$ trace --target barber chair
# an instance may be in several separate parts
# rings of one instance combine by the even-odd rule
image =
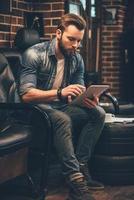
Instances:
[[[20,123],[19,121],[12,116],[12,112],[16,112],[18,110],[17,109],[14,104],[15,100],[15,97],[17,101],[17,95],[15,90],[15,86],[14,79],[12,75],[11,71],[5,58],[1,53],[0,56],[0,184],[1,184],[16,177],[27,173],[27,164],[28,154],[31,138],[31,129],[29,125]]]
[[[32,187],[32,199],[37,199],[44,200],[46,194],[48,171],[48,162],[50,149],[51,135],[51,123],[47,114],[48,113],[42,112],[38,107],[34,106],[28,104],[20,103],[20,100],[16,90],[16,85],[14,77],[12,71],[8,62],[5,56],[0,53],[0,185],[5,184],[6,182],[11,180],[18,176],[25,174],[28,180]],[[28,162],[30,155],[36,156],[34,155],[39,155],[43,158],[41,160],[40,178],[39,183],[37,188],[35,184],[29,173]],[[39,131],[47,130],[47,135],[46,133],[45,138],[42,143],[42,149],[39,150],[34,144],[36,143],[35,135],[40,135],[37,130],[35,120],[35,115],[39,119],[41,130]]]

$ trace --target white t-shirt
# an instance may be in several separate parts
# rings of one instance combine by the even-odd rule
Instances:
[[[54,83],[53,84],[52,90],[53,89],[58,89],[61,85],[63,79],[64,69],[64,59],[58,59],[57,62],[57,71]]]

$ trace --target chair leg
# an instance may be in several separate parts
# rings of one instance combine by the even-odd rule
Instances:
[[[29,173],[27,173],[26,176],[27,179],[29,184],[30,184],[31,187],[35,194],[39,193],[38,192],[37,188],[32,177],[31,177]]]
[[[48,159],[50,158],[44,158],[43,160],[41,172],[42,176],[41,177],[40,186],[41,188],[47,186],[48,180],[49,165],[49,160]]]
[[[29,173],[27,173],[26,176],[28,182],[31,189],[31,193],[33,193],[29,195],[32,196],[33,200],[45,200],[45,194],[42,194],[40,191],[40,190],[36,185],[33,179]]]
[[[26,175],[26,177],[30,186],[32,190],[34,200],[45,200],[46,195],[47,191],[48,179],[49,165],[50,149],[50,145],[48,145],[47,151],[46,149],[44,154],[42,151],[41,156],[41,160],[40,177],[38,185],[38,187],[32,177],[28,172]]]
[[[42,158],[41,159],[41,167],[40,180],[38,194],[40,194],[40,199],[38,200],[45,200],[47,189],[48,181],[48,177],[49,161],[51,151],[52,139],[53,128],[51,120],[47,112],[48,111],[42,111],[38,106],[34,106],[36,112],[37,110],[39,115],[40,113],[40,118],[42,122],[43,128],[45,130],[47,130],[46,139],[45,137],[44,144],[44,148],[40,154]]]
[[[47,148],[44,151],[45,153],[42,152],[41,154],[42,158],[40,177],[39,189],[40,199],[38,200],[45,200],[45,199],[47,192],[48,179],[49,171],[49,161],[51,150],[51,140],[52,139],[48,140]]]

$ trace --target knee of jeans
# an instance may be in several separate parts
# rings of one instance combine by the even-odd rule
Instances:
[[[60,111],[58,111],[54,113],[53,114],[52,120],[56,126],[63,126],[61,127],[65,126],[63,127],[71,126],[71,121],[70,117],[66,114]]]
[[[69,116],[64,113],[62,113],[62,117],[60,118],[62,118],[62,122],[66,125],[72,126],[71,125],[71,120]]]
[[[103,108],[99,106],[96,106],[96,110],[98,115],[99,120],[102,120],[103,123],[105,120],[105,114],[106,114]]]

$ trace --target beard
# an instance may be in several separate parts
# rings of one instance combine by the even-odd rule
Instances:
[[[61,52],[64,56],[69,56],[74,54],[75,52],[75,50],[73,51],[70,50],[70,51],[67,49],[65,47],[62,41],[62,37],[59,41],[58,45]]]

